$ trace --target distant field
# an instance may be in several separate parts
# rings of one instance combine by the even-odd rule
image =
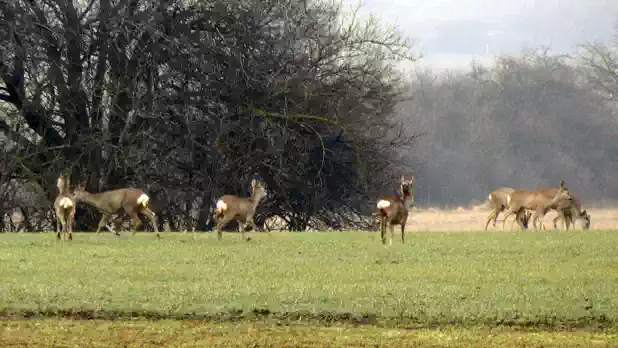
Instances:
[[[406,225],[406,230],[413,232],[441,232],[454,231],[461,232],[466,231],[470,232],[482,230],[491,211],[480,206],[473,209],[462,209],[444,210],[431,208],[418,211],[413,211]],[[596,230],[618,230],[618,209],[614,208],[594,208],[590,209],[584,206],[591,214],[591,229]],[[551,210],[544,219],[545,228],[553,228],[552,221],[557,213]],[[505,213],[501,213],[498,219],[497,227],[492,227],[491,222],[487,231],[501,231],[502,223],[502,219]],[[507,222],[505,229],[507,231],[511,228],[511,224],[513,217],[511,216]],[[513,225],[513,231],[517,230],[517,225]],[[563,229],[563,225],[560,224],[558,228]]]
[[[283,320],[380,324],[389,326],[490,325],[604,327],[618,324],[618,232],[468,233],[409,233],[405,246],[398,243],[386,248],[378,242],[377,233],[254,233],[250,242],[241,241],[238,234],[226,233],[221,242],[211,233],[199,233],[196,240],[189,234],[168,233],[158,242],[152,233],[140,233],[133,239],[128,232],[117,238],[111,234],[76,234],[73,242],[57,242],[50,233],[0,235],[0,260],[2,271],[0,286],[0,308],[17,316],[81,311],[80,316],[105,318],[138,315],[155,318],[195,318],[244,319],[266,316]]]

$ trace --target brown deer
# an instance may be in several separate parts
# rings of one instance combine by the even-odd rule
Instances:
[[[493,219],[493,226],[496,226],[497,219],[500,213],[504,211],[507,207],[507,198],[509,194],[516,190],[512,188],[506,187],[501,187],[491,192],[488,197],[489,204],[492,209],[492,213],[488,216],[485,227],[485,232],[487,229],[489,224]],[[523,215],[522,213],[521,221],[525,228],[529,227],[528,226],[529,219],[531,216],[533,214],[527,211]]]
[[[57,218],[56,226],[57,234],[57,238],[61,240],[61,232],[66,238],[68,233],[68,239],[72,241],[72,230],[76,209],[76,202],[72,199],[69,188],[70,184],[70,180],[68,176],[62,175],[57,179],[57,186],[59,190],[59,193],[54,202],[55,213]]]
[[[409,209],[414,206],[415,176],[412,176],[410,180],[406,180],[402,174],[400,188],[400,196],[396,195],[381,197],[376,204],[378,210],[377,214],[380,221],[380,231],[382,244],[386,244],[386,229],[388,224],[390,232],[390,243],[392,246],[392,241],[394,233],[394,225],[399,224],[401,227],[401,240],[403,244],[405,241],[405,226],[407,221]]]
[[[101,229],[105,226],[109,218],[113,215],[118,214],[123,210],[134,222],[134,229],[132,235],[135,235],[138,229],[142,224],[138,214],[141,214],[149,218],[155,230],[157,238],[160,238],[155,214],[148,206],[150,198],[143,190],[134,188],[125,188],[102,192],[103,193],[90,193],[85,190],[85,184],[81,184],[73,191],[73,199],[77,202],[83,202],[96,208],[102,215],[96,233],[99,234]],[[116,230],[115,234],[120,235]]]
[[[565,227],[568,231],[570,223],[575,226],[575,220],[583,220],[584,224],[584,229],[588,230],[590,227],[590,214],[585,210],[581,210],[581,203],[577,198],[573,197],[572,201],[559,204],[557,208],[558,214],[559,215],[554,218],[553,223],[554,229],[557,229],[557,221],[561,219],[564,221]]]
[[[217,237],[220,241],[222,238],[222,229],[229,223],[234,220],[239,222],[241,231],[242,238],[244,238],[245,228],[249,225],[250,229],[257,230],[254,220],[255,211],[261,200],[267,196],[267,191],[264,183],[259,180],[253,179],[251,183],[251,190],[252,192],[250,197],[241,197],[234,195],[223,195],[217,200],[215,214]]]
[[[570,224],[574,225],[574,221],[583,221],[584,229],[589,229],[590,223],[590,214],[585,210],[582,211],[580,203],[578,199],[570,193],[572,200],[561,200],[556,204],[548,208],[557,211],[558,215],[553,220],[554,229],[557,229],[557,221],[561,219],[565,222],[567,231]],[[558,193],[559,189],[553,188],[546,188],[536,191],[546,196],[547,199],[553,199]],[[540,226],[545,229],[544,225]]]
[[[572,200],[572,196],[565,186],[564,181],[561,181],[559,188],[554,196],[550,196],[551,189],[543,189],[535,191],[521,190],[516,190],[507,196],[507,201],[508,211],[503,221],[503,228],[509,215],[516,214],[516,220],[522,230],[525,229],[520,218],[526,209],[533,211],[532,222],[535,230],[538,230],[536,222],[542,219],[549,210],[555,208],[559,202]],[[541,220],[541,227],[544,225]]]

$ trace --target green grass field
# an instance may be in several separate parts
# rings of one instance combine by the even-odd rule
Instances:
[[[485,341],[487,331],[506,327],[519,330],[543,330],[551,339],[543,344],[555,343],[575,329],[572,343],[593,338],[601,344],[615,340],[618,320],[618,232],[569,232],[465,233],[408,233],[405,246],[396,238],[392,246],[381,246],[376,233],[253,233],[251,242],[242,241],[239,234],[226,233],[221,242],[211,233],[186,234],[168,233],[157,241],[152,233],[140,233],[133,238],[128,232],[119,237],[109,234],[75,234],[73,241],[57,241],[51,233],[0,234],[0,307],[5,330],[11,326],[30,332],[29,337],[45,336],[46,325],[57,326],[68,318],[125,319],[138,316],[144,319],[204,319],[200,330],[229,330],[232,325],[287,325],[286,332],[302,330],[308,325],[328,337],[341,335],[326,326],[345,327],[340,330],[366,330],[362,333],[350,331],[349,337],[384,337],[389,332],[399,338],[411,336],[409,329],[414,328],[414,343],[441,332],[446,337],[461,337],[452,343]],[[32,317],[48,317],[32,328],[20,319]],[[77,321],[85,330],[96,321]],[[501,334],[511,337],[513,333],[501,333],[494,337],[500,342]]]

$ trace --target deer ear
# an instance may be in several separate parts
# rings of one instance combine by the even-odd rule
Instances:
[[[564,188],[565,186],[565,182],[563,179],[560,183],[560,188]]]
[[[405,183],[405,178],[403,174],[401,177],[401,182],[402,184]]]

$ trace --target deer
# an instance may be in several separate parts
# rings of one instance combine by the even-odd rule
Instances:
[[[553,220],[554,229],[557,229],[557,221],[561,219],[564,220],[567,231],[570,224],[574,224],[574,220],[582,220],[584,223],[584,229],[589,229],[590,223],[590,214],[585,210],[581,211],[581,206],[578,199],[571,194],[571,200],[561,200],[556,204],[549,208],[555,210],[559,213]],[[559,189],[553,188],[545,188],[537,191],[547,197],[547,199],[552,199],[558,193]],[[540,226],[544,229],[544,225]]]
[[[107,191],[99,193],[88,193],[85,188],[85,183],[81,183],[73,192],[73,199],[77,202],[83,202],[96,208],[102,215],[95,234],[99,234],[101,230],[106,224],[110,216],[120,213],[122,209],[134,222],[133,237],[138,229],[142,224],[138,214],[144,215],[149,218],[155,230],[157,238],[160,238],[155,214],[148,206],[150,198],[143,190],[131,187]],[[116,230],[115,235],[120,236],[119,232]]]
[[[242,197],[234,195],[226,194],[217,199],[216,203],[215,216],[217,236],[218,240],[222,240],[222,229],[229,223],[233,221],[237,221],[241,224],[240,228],[242,237],[244,240],[244,233],[248,224],[251,230],[257,230],[254,220],[254,215],[257,207],[262,199],[267,197],[267,191],[264,182],[260,180],[252,179],[251,186],[251,197]]]
[[[576,220],[584,220],[584,229],[589,230],[590,226],[590,214],[585,210],[581,210],[581,203],[577,198],[573,197],[573,198],[570,202],[566,202],[559,204],[557,208],[558,214],[559,215],[554,218],[553,223],[554,229],[557,229],[557,221],[561,219],[564,221],[565,227],[568,231],[570,223],[574,225]]]
[[[508,187],[501,187],[491,192],[488,196],[488,200],[491,208],[493,209],[491,214],[488,217],[485,226],[485,232],[487,229],[489,224],[493,219],[493,226],[496,226],[497,219],[500,213],[504,211],[507,207],[507,198],[509,194],[516,190]],[[533,213],[527,211],[521,216],[521,221],[525,228],[529,227],[528,226],[529,219]]]
[[[516,214],[516,220],[523,231],[524,228],[520,218],[526,209],[534,211],[532,218],[533,227],[538,230],[536,222],[544,217],[548,210],[555,209],[556,205],[563,201],[569,201],[573,198],[565,185],[564,181],[560,181],[560,187],[553,196],[550,195],[551,189],[543,189],[535,191],[521,190],[515,190],[507,196],[507,201],[508,211],[503,220],[503,228],[509,215]],[[543,227],[543,223],[541,220],[541,227]]]
[[[57,219],[56,223],[57,239],[61,240],[61,233],[67,238],[68,233],[68,240],[72,240],[72,230],[76,209],[76,202],[71,196],[69,187],[70,185],[70,180],[68,176],[62,175],[57,179],[57,186],[59,190],[59,193],[54,202],[54,208]]]
[[[401,227],[401,239],[402,243],[405,243],[405,226],[407,221],[409,209],[414,206],[414,194],[416,181],[413,175],[410,180],[406,180],[402,174],[401,178],[400,189],[399,195],[395,195],[382,197],[378,200],[376,206],[378,211],[377,212],[380,222],[380,231],[382,244],[386,244],[386,239],[385,237],[387,225],[389,226],[390,234],[390,244],[391,246],[394,234],[394,225],[399,224]]]

